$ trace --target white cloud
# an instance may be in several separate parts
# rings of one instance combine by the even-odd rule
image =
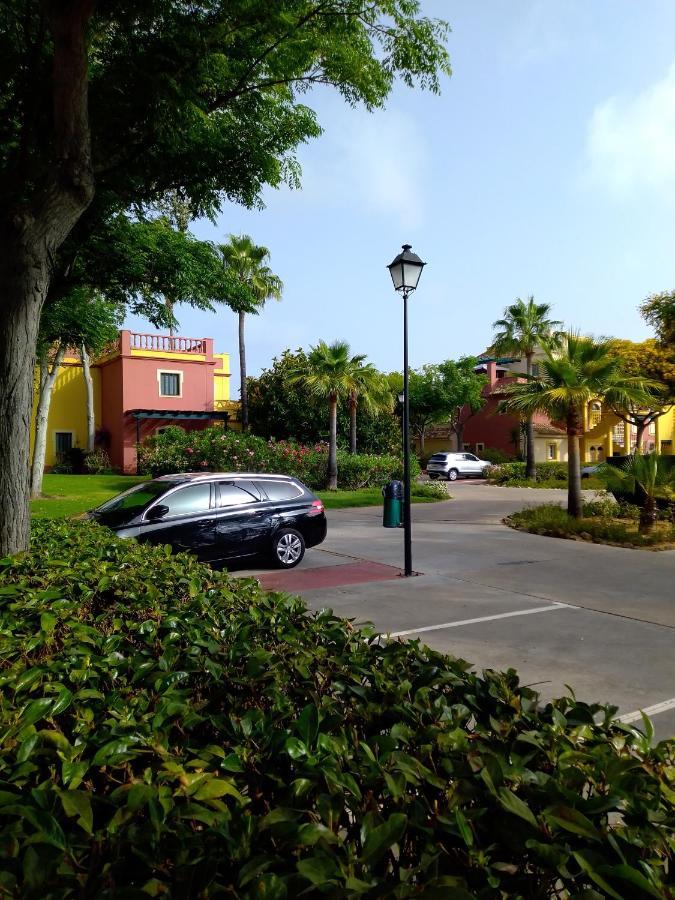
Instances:
[[[606,186],[617,195],[626,196],[645,189],[653,190],[675,197],[675,63],[665,77],[632,98],[612,97],[595,108],[589,124],[587,149],[590,166],[590,176],[593,181]]]
[[[423,223],[425,203],[425,172],[429,163],[426,145],[420,133],[421,127],[410,115],[394,109],[372,114],[359,110],[347,109],[341,111],[322,138],[321,154],[309,153],[303,162],[303,193],[322,205],[354,208],[359,214],[392,217],[405,227],[414,228]]]

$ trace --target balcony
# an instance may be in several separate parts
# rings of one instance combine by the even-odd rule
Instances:
[[[207,339],[165,335],[129,332],[130,350],[141,351],[203,355],[208,355]]]

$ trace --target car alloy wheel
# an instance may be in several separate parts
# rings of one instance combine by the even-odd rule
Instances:
[[[457,480],[458,476],[458,470],[453,468],[448,471],[447,477],[448,481],[453,481]]]
[[[305,551],[305,543],[301,534],[297,531],[289,529],[281,532],[274,538],[274,549],[275,561],[279,567],[288,569],[297,565],[303,558]]]

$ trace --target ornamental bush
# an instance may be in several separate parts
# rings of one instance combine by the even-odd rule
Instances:
[[[0,561],[0,781],[0,893],[28,898],[235,897],[433,898],[672,897],[675,820],[675,743],[650,746],[651,735],[612,721],[615,709],[563,698],[540,708],[536,692],[520,685],[515,671],[474,674],[469,665],[413,642],[387,641],[326,611],[309,614],[300,599],[262,591],[255,581],[213,572],[186,556],[116,538],[98,526],[54,520],[34,523],[34,552]]]
[[[491,466],[487,474],[489,483],[515,486],[526,481],[525,474],[526,466],[525,462],[515,461]],[[567,483],[567,462],[542,462],[536,464],[536,482],[561,482],[561,487]]]
[[[295,476],[313,490],[325,486],[328,451],[325,442],[307,446],[290,441],[267,441],[256,435],[223,430],[217,426],[202,430],[186,431],[177,427],[171,427],[147,440],[141,446],[139,456],[141,471],[154,477],[175,472],[196,471],[234,471],[271,472]],[[389,480],[402,477],[402,462],[398,457],[389,455],[350,454],[340,449],[338,453],[338,480],[340,488],[349,489],[382,485]],[[419,474],[419,466],[411,459],[412,476]]]

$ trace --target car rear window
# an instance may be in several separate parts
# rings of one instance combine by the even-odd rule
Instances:
[[[270,500],[278,501],[294,499],[302,495],[302,490],[297,485],[292,482],[278,481],[265,481],[257,484],[265,491]]]
[[[235,483],[230,482],[228,483],[223,482],[219,483],[219,506],[224,507],[254,502],[260,499],[259,495],[253,483],[245,481],[239,481]]]
[[[430,457],[430,461],[433,460],[433,461],[442,462],[446,461],[447,455],[448,454],[442,453],[438,453],[436,454],[435,454]]]

